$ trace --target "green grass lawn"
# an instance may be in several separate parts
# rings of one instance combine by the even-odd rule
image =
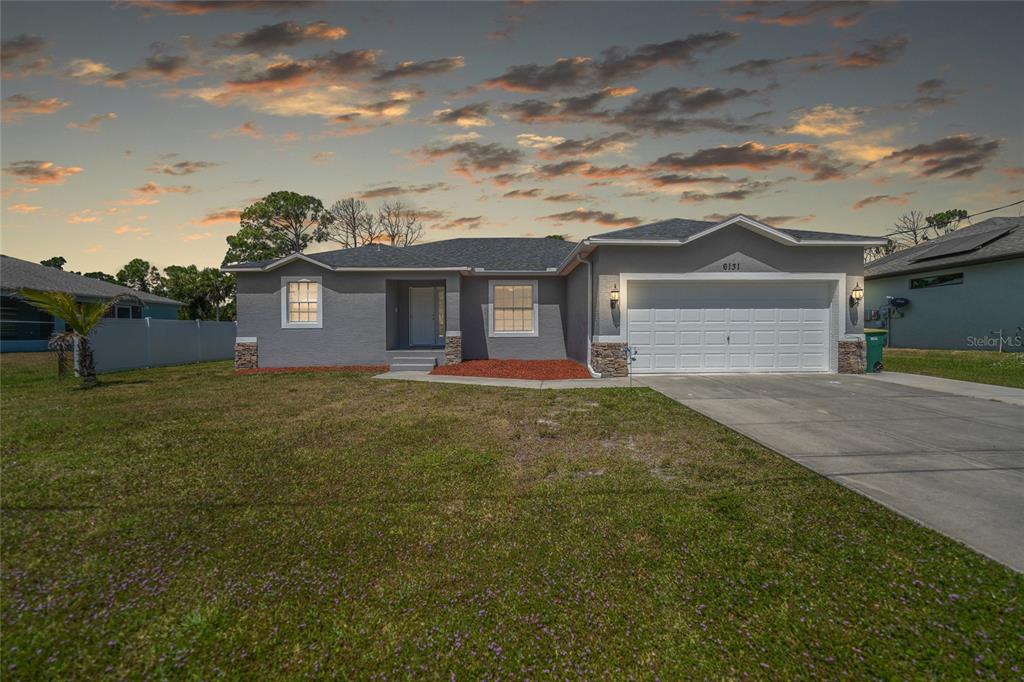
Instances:
[[[10,354],[2,358],[2,666],[4,679],[290,677],[330,674],[348,678],[793,678],[1020,678],[1024,668],[1024,577],[828,481],[648,389],[537,391],[375,380],[366,375],[323,373],[235,376],[228,362],[111,374],[93,391],[54,381],[51,358]]]
[[[986,351],[960,351],[904,349],[886,348],[883,357],[885,370],[910,373],[996,385],[1024,388],[1024,353],[1001,353]]]

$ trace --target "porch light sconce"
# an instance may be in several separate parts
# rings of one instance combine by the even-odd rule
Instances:
[[[858,282],[850,292],[850,305],[855,306],[859,305],[864,296],[864,290]]]
[[[612,309],[616,308],[620,297],[620,293],[617,285],[613,285],[613,288],[610,293],[610,305]]]

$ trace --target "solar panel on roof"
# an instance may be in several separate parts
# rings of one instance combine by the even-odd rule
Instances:
[[[927,250],[916,258],[910,259],[912,263],[966,253],[977,249],[1002,237],[1014,228],[1005,229],[967,235],[947,240]]]

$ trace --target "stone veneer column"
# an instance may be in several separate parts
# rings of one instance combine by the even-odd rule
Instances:
[[[840,340],[838,351],[838,372],[842,374],[864,374],[866,370],[866,345],[864,340],[859,339],[857,340]]]
[[[444,351],[446,364],[460,364],[462,361],[462,338],[460,333],[456,333],[448,332],[445,337],[445,346]]]
[[[234,365],[236,370],[247,369],[254,369],[258,368],[258,350],[256,337],[237,337],[234,346]]]
[[[591,363],[594,369],[604,377],[623,377],[628,376],[628,363],[624,354],[625,343],[611,342],[594,342],[591,346]]]

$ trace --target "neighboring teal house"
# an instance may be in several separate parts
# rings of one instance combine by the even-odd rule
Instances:
[[[109,316],[120,318],[137,318],[176,319],[181,302],[157,295],[139,292],[123,286],[66,272],[21,259],[0,255],[0,343],[0,352],[45,351],[51,334],[64,329],[64,322],[32,307],[18,297],[18,292],[23,289],[67,292],[82,300],[108,300],[120,294],[130,294],[138,298],[139,304],[118,305]]]
[[[887,328],[890,346],[904,348],[1024,351],[1024,217],[995,217],[865,264],[865,327]],[[905,299],[906,303],[900,307],[893,305],[892,299]]]

